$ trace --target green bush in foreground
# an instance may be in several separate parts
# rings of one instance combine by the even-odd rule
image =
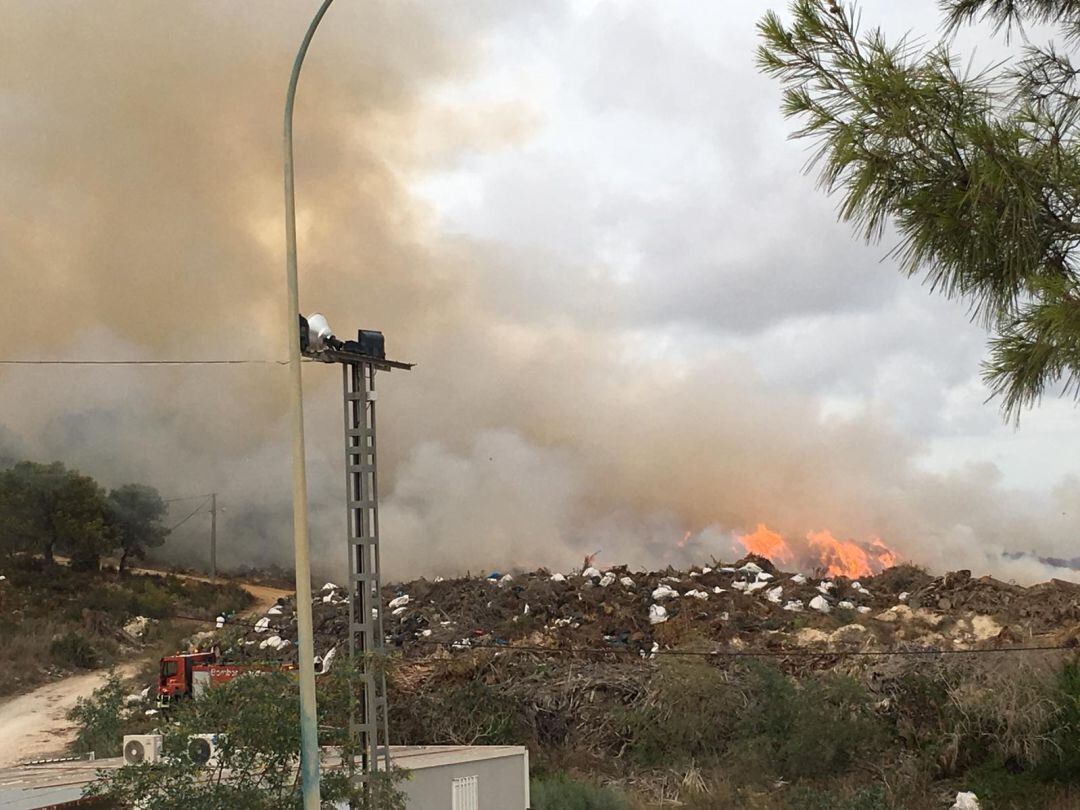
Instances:
[[[860,760],[872,758],[886,742],[886,728],[875,712],[872,698],[862,685],[848,676],[824,672],[797,680],[769,666],[750,667],[746,708],[738,716],[728,759],[761,771],[789,777],[817,776],[844,773]]]
[[[531,810],[631,810],[631,805],[623,796],[608,788],[591,783],[572,780],[563,773],[552,776],[532,779],[530,784]]]
[[[79,698],[75,706],[66,716],[77,724],[78,729],[73,749],[79,753],[94,752],[97,757],[111,757],[120,756],[122,752],[123,719],[126,691],[119,677],[114,673],[110,673],[104,685],[93,692],[89,698]]]
[[[299,704],[296,676],[282,671],[245,674],[208,692],[202,699],[180,703],[161,726],[165,757],[163,763],[126,766],[103,775],[84,790],[84,796],[101,797],[121,807],[137,807],[141,810],[171,810],[182,807],[197,807],[212,810],[295,810],[299,802]],[[366,796],[340,769],[322,771],[322,799],[327,808],[351,802],[357,810],[405,810],[405,797],[396,784],[408,774],[399,770],[376,777]],[[345,736],[349,708],[355,699],[348,667],[342,666],[320,684],[319,709],[320,742],[325,745],[354,746]],[[211,768],[190,760],[187,743],[193,734],[219,733],[218,762]],[[97,693],[95,706],[103,710],[116,698],[106,685],[106,693]]]

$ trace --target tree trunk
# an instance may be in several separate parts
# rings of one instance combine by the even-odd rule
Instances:
[[[129,549],[126,547],[124,547],[119,561],[118,568],[118,574],[123,575],[125,568],[126,561],[128,557],[129,553]]]
[[[51,538],[45,543],[44,554],[45,561],[50,564],[54,563],[54,548],[55,540]]]

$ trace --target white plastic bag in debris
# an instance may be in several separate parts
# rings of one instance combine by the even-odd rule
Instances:
[[[656,604],[650,605],[649,616],[650,624],[657,624],[665,622],[668,620],[668,615],[666,610],[663,606]]]
[[[326,673],[330,671],[333,662],[336,655],[337,646],[331,648],[324,657],[315,656],[316,664],[316,672],[321,673]]]
[[[980,810],[980,806],[976,794],[972,792],[959,792],[956,797],[956,801],[949,810]]]
[[[652,599],[657,600],[666,599],[676,597],[680,594],[666,584],[662,584],[652,591]]]

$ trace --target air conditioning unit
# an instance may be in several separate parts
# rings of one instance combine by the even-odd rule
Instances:
[[[196,764],[209,767],[217,766],[220,742],[223,735],[217,734],[192,734],[188,739],[187,753],[190,760]]]
[[[156,763],[162,759],[162,734],[147,734],[145,735],[124,735],[123,740],[123,756],[125,765],[136,765],[146,763]]]

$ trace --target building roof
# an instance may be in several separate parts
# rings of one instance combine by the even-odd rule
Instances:
[[[115,770],[123,765],[122,758],[91,760],[58,761],[0,769],[0,810],[58,810],[62,808],[91,808],[94,804],[81,798],[84,786],[95,779],[99,771]],[[391,746],[391,760],[394,765],[409,770],[419,770],[473,761],[523,755],[525,749],[520,746]],[[336,753],[325,749],[323,767],[331,769],[340,767],[340,759]]]

